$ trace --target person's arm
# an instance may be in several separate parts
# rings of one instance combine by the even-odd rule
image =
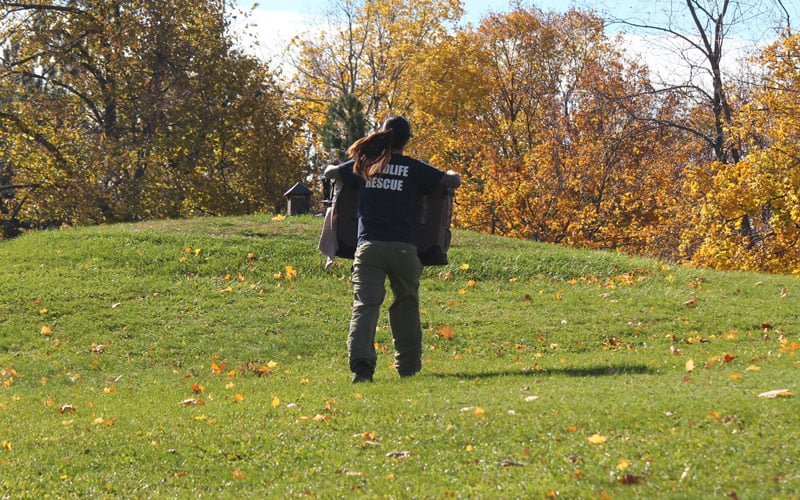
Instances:
[[[442,178],[442,184],[449,189],[455,189],[461,186],[461,178],[459,174],[452,170],[448,170]]]
[[[325,169],[323,175],[327,179],[331,179],[340,180],[340,174],[338,168],[340,167],[337,165],[328,165]]]

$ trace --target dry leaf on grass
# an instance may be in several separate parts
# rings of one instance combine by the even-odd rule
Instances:
[[[787,389],[779,389],[765,392],[758,395],[758,397],[768,398],[770,399],[780,397],[791,397],[793,394]]]

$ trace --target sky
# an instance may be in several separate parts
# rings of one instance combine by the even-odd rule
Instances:
[[[234,30],[243,35],[243,44],[248,51],[263,59],[271,61],[279,66],[281,57],[291,38],[308,30],[314,23],[314,19],[333,4],[335,0],[237,0],[240,8],[251,13],[248,19],[250,27],[246,28],[240,23],[234,23]],[[523,6],[534,6],[545,11],[565,12],[572,7],[588,8],[626,19],[644,19],[662,15],[673,4],[679,7],[678,11],[685,11],[685,0],[522,0]],[[512,0],[461,0],[466,12],[461,22],[477,25],[485,15],[491,12],[507,12],[511,10]],[[651,69],[669,63],[663,57],[675,56],[675,49],[666,49],[660,54],[652,42],[657,37],[651,33],[648,40],[642,36],[627,36],[632,50],[645,58]],[[746,23],[740,23],[748,33],[741,33],[741,40],[727,36],[728,52],[733,54],[735,48],[754,45],[749,40],[760,39],[761,43],[775,38],[771,30],[752,26]],[[795,28],[800,21],[800,2],[783,0]],[[747,0],[741,5],[769,4],[771,0]],[[665,67],[661,70],[668,74],[672,69]],[[259,46],[252,46],[256,40]],[[613,32],[613,24],[608,31]]]
[[[251,12],[249,22],[256,28],[249,31],[257,32],[261,47],[253,49],[259,57],[279,56],[291,38],[307,29],[314,17],[326,9],[333,2],[329,0],[237,0],[240,9]],[[486,14],[492,12],[506,12],[510,10],[510,0],[461,0],[466,12],[462,19],[462,23],[471,23],[477,25]],[[567,10],[572,4],[569,0],[538,0],[534,3],[539,9],[562,12]],[[630,0],[620,0],[624,3],[630,3]],[[251,10],[255,3],[255,8]]]

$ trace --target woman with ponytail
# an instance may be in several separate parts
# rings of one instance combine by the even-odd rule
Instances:
[[[374,346],[375,332],[385,294],[385,281],[387,276],[395,299],[388,310],[395,351],[395,365],[400,377],[412,376],[421,369],[422,337],[419,309],[419,280],[423,266],[419,259],[414,241],[414,227],[413,222],[417,191],[434,189],[439,183],[453,189],[459,187],[462,179],[453,171],[445,172],[417,159],[404,155],[403,151],[411,136],[410,123],[404,117],[394,116],[385,121],[381,130],[358,140],[347,149],[352,159],[338,166],[332,165],[326,168],[324,177],[341,179],[359,190],[358,238],[352,273],[354,297],[348,340],[349,364],[354,383],[372,381],[377,358]]]

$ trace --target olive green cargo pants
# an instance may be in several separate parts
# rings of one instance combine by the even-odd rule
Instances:
[[[351,371],[355,372],[357,366],[366,364],[373,372],[377,359],[374,344],[380,309],[386,294],[385,281],[388,276],[394,300],[389,309],[389,317],[395,353],[395,366],[400,376],[412,376],[421,369],[422,339],[419,308],[419,280],[423,268],[414,245],[406,243],[377,241],[364,243],[357,248],[354,260],[352,278],[354,297],[348,340],[349,363]]]

